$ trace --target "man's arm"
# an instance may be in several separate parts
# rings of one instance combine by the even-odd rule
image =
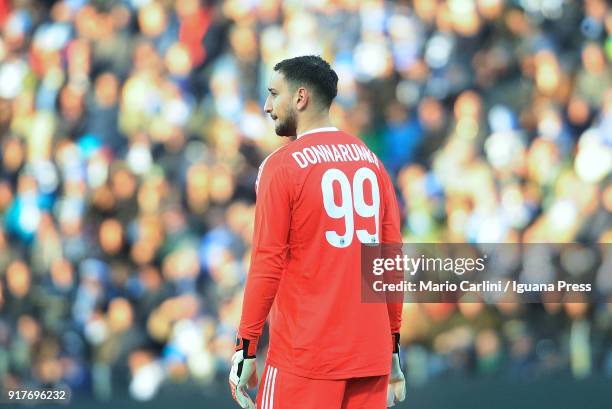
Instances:
[[[399,344],[403,302],[403,295],[400,300],[387,296],[387,307],[390,321],[391,339],[393,346],[393,352],[391,358],[391,367],[387,392],[387,407],[392,407],[397,402],[404,401],[406,392],[405,379],[401,368]],[[402,238],[400,228],[400,214],[394,189],[390,179],[387,173],[383,168],[384,203],[382,225],[382,256],[385,258],[394,258],[402,255]],[[399,283],[403,278],[403,270],[399,270],[389,272],[390,275],[389,280],[394,283]]]
[[[398,255],[402,255],[402,238],[400,230],[400,212],[393,185],[386,171],[383,166],[382,170],[383,178],[384,203],[382,221],[382,230],[381,234],[382,254],[384,258],[394,258]],[[401,302],[387,302],[390,324],[391,334],[399,334],[401,323],[401,318],[403,303]],[[403,271],[393,272],[394,276],[390,277],[392,282],[400,282],[403,277]],[[392,301],[399,301],[396,298]]]
[[[230,389],[235,400],[243,409],[253,409],[257,407],[246,391],[247,387],[252,388],[257,385],[256,352],[258,343],[263,327],[275,298],[286,263],[288,244],[291,205],[289,191],[289,179],[286,174],[286,168],[272,164],[266,165],[267,159],[261,165],[256,186],[257,194],[253,243],[250,268],[245,289],[241,320],[236,343],[236,352],[233,357],[229,378]]]
[[[257,194],[251,262],[245,289],[241,320],[238,334],[239,342],[247,341],[245,356],[254,356],[263,327],[275,298],[286,262],[288,247],[291,202],[290,193],[290,180],[287,176],[287,169],[281,165],[276,167],[272,164],[263,164],[259,182],[257,186]]]

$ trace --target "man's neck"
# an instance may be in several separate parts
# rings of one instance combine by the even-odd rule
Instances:
[[[297,126],[296,132],[298,136],[313,129],[331,127],[333,126],[330,120],[328,115],[324,117],[314,118],[310,120],[305,120]]]

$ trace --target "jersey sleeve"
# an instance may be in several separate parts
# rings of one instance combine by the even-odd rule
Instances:
[[[291,207],[290,180],[286,166],[276,166],[272,163],[263,162],[260,172],[260,177],[257,184],[257,192],[254,229],[250,268],[247,277],[243,303],[241,320],[238,334],[240,338],[249,340],[249,354],[254,356],[258,340],[277,293],[282,273],[285,268],[287,259]]]
[[[388,258],[394,258],[402,253],[402,238],[400,230],[400,212],[394,188],[389,176],[383,166],[382,173],[384,200],[382,222],[381,242],[383,245],[383,257]],[[401,324],[401,318],[403,302],[391,302],[387,301],[387,306],[392,334],[399,332]],[[396,273],[401,274],[401,272]]]

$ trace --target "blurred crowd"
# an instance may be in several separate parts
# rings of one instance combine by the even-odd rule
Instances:
[[[563,242],[610,243],[612,199],[612,9],[605,0],[415,0],[411,1],[351,0],[94,0],[0,0],[0,385],[66,385],[102,400],[124,389],[137,400],[151,400],[162,386],[183,381],[206,386],[226,377],[241,306],[242,290],[249,261],[257,169],[264,157],[287,140],[277,137],[262,110],[272,66],[285,57],[316,53],[331,62],[340,77],[338,98],[332,108],[333,124],[362,138],[384,162],[395,180],[401,204],[404,239],[413,242]],[[580,378],[599,372],[612,377],[612,304],[550,304],[534,305],[465,303],[461,304],[406,304],[402,332],[409,383],[420,384],[446,374],[509,374],[523,377],[567,371]],[[598,279],[610,283],[612,258],[603,259]]]

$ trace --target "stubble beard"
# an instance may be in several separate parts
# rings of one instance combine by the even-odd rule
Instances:
[[[278,136],[285,136],[289,137],[296,136],[297,122],[297,116],[294,110],[288,109],[286,113],[285,119],[283,121],[279,121],[275,128],[275,131]]]

